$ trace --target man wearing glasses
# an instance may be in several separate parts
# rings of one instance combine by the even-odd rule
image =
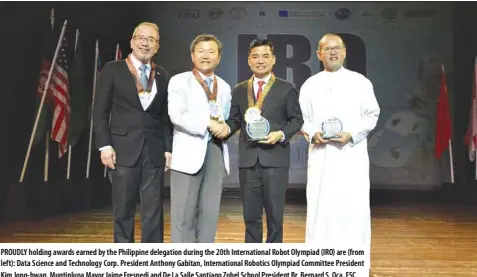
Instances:
[[[106,63],[99,78],[94,108],[94,121],[96,140],[96,144],[101,152],[101,162],[108,167],[110,181],[112,185],[112,199],[114,214],[114,242],[134,242],[134,233],[136,206],[139,197],[141,205],[141,243],[163,243],[163,198],[164,172],[170,168],[172,145],[172,126],[168,114],[167,106],[169,74],[165,69],[155,64],[151,59],[157,52],[159,48],[159,31],[156,24],[146,22],[138,25],[135,29],[130,42],[132,52],[126,59]]]
[[[372,83],[365,76],[342,67],[346,56],[346,48],[340,36],[328,33],[319,42],[317,54],[319,60],[323,62],[325,70],[309,78],[301,87],[299,99],[304,121],[302,129],[310,143],[307,179],[307,201],[306,242],[322,246],[336,247],[340,245],[363,246],[370,254],[371,240],[369,159],[367,147],[367,136],[376,126],[380,112],[380,108],[375,97]]]

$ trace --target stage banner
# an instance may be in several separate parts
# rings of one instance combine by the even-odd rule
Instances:
[[[294,83],[298,90],[307,78],[323,69],[316,56],[318,40],[326,33],[336,33],[341,35],[346,45],[347,55],[346,67],[365,75],[372,81],[381,110],[381,115],[377,126],[368,139],[371,168],[370,167],[372,187],[418,189],[436,185],[448,177],[448,165],[442,165],[434,156],[434,134],[436,106],[439,90],[441,65],[445,65],[451,102],[453,97],[453,58],[452,11],[450,3],[400,2],[360,3],[354,2],[150,2],[148,7],[149,17],[160,25],[161,43],[157,61],[173,74],[191,70],[190,44],[194,37],[203,33],[215,34],[224,44],[222,59],[216,72],[232,86],[252,76],[247,64],[248,46],[251,40],[258,37],[271,39],[275,46],[276,64],[273,72],[278,76]],[[297,135],[291,139],[290,187],[305,187],[308,145],[302,136]],[[225,179],[226,187],[238,187],[237,150],[237,136],[230,140],[231,175]],[[440,160],[445,163],[448,158],[444,157]]]

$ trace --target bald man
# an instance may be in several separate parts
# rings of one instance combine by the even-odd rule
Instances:
[[[320,40],[317,52],[318,59],[323,62],[325,69],[306,80],[300,90],[299,99],[304,121],[302,129],[310,143],[307,177],[307,201],[306,242],[321,245],[335,245],[364,246],[369,256],[371,243],[369,158],[367,147],[367,136],[376,126],[380,112],[379,106],[375,97],[372,84],[365,76],[342,67],[346,57],[346,48],[340,36],[329,33]]]

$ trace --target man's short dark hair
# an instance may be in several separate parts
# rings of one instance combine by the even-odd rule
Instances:
[[[263,46],[269,46],[272,53],[273,55],[274,53],[274,48],[273,44],[270,40],[266,39],[257,39],[259,38],[255,39],[250,43],[249,48],[248,54],[250,55],[252,49],[256,47]]]

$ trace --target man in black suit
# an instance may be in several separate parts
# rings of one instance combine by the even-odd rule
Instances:
[[[167,106],[169,74],[166,70],[152,62],[151,58],[156,54],[159,47],[159,31],[156,24],[146,22],[140,24],[135,28],[131,41],[132,53],[125,59],[106,63],[99,78],[94,108],[94,120],[96,143],[101,152],[101,162],[109,168],[109,178],[112,185],[112,200],[114,212],[114,242],[134,242],[134,230],[137,199],[140,197],[141,207],[141,229],[142,237],[141,242],[156,243],[163,242],[163,200],[164,172],[170,167],[172,147],[172,126],[168,114]]]
[[[297,91],[292,84],[273,75],[272,70],[275,63],[274,48],[270,40],[262,39],[257,39],[251,42],[249,49],[248,63],[254,75],[250,79],[239,84],[233,89],[231,109],[229,118],[226,122],[230,129],[222,132],[229,137],[241,128],[239,144],[239,177],[243,200],[244,218],[246,227],[245,242],[262,243],[262,222],[263,208],[265,208],[268,229],[266,243],[281,243],[283,239],[283,217],[289,172],[290,158],[290,152],[289,139],[302,128],[303,120]],[[250,121],[251,114],[245,111],[254,111],[269,122],[270,132],[265,138],[259,141],[252,141],[246,131],[246,121]]]

